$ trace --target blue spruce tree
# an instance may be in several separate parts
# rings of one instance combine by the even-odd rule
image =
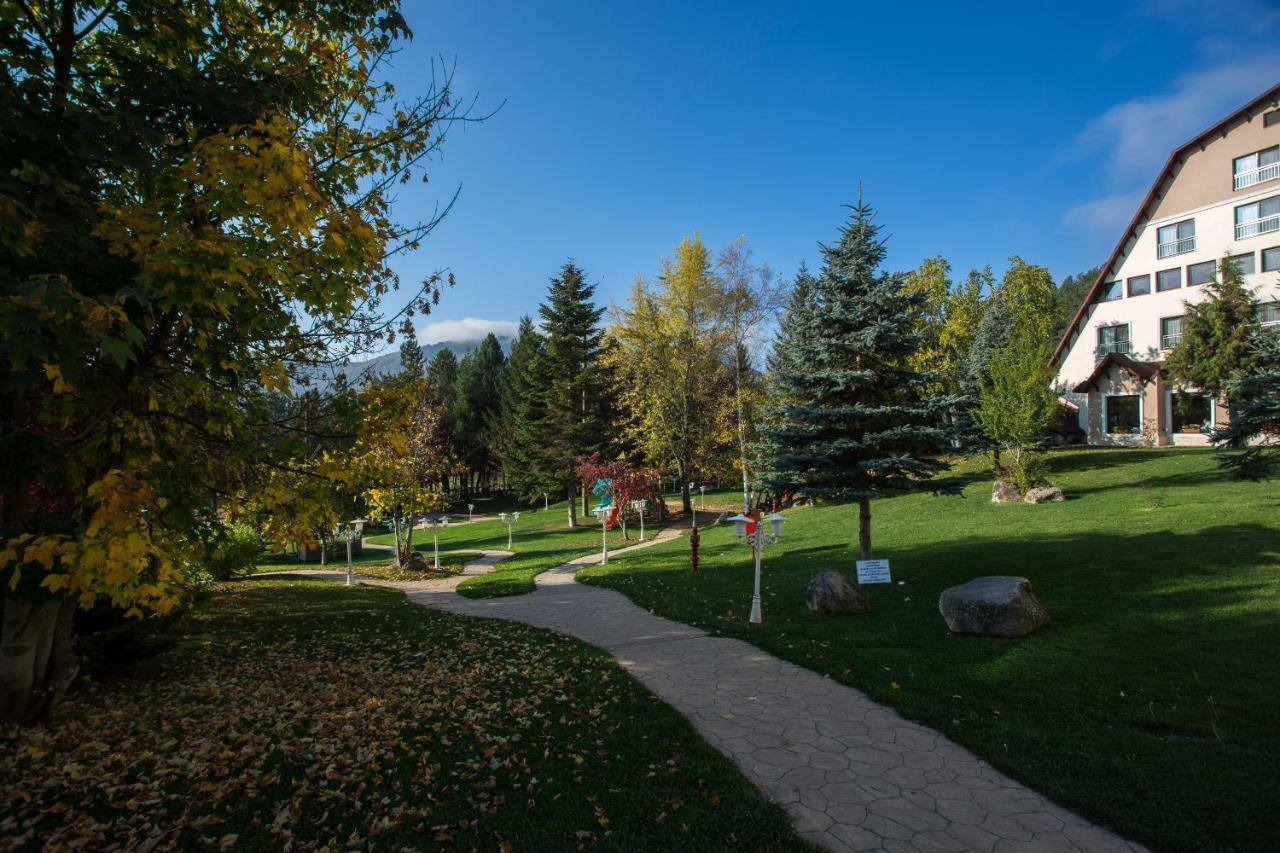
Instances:
[[[922,486],[947,467],[937,456],[949,439],[942,415],[953,400],[925,397],[927,375],[907,368],[908,357],[919,348],[916,321],[925,304],[923,295],[904,292],[902,275],[881,271],[886,251],[873,211],[859,199],[835,246],[822,246],[823,266],[819,276],[801,283],[782,323],[772,362],[771,407],[764,430],[774,458],[769,466],[774,484],[809,496],[856,501],[859,507],[859,547],[862,560],[872,558],[871,500]]]

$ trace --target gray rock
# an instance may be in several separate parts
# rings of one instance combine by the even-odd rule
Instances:
[[[832,613],[859,613],[870,612],[871,605],[856,582],[839,571],[829,569],[816,574],[807,586],[805,595],[806,605],[810,611]]]
[[[993,486],[992,499],[992,503],[1016,503],[1022,499],[1016,484],[1010,482],[997,480]]]
[[[1033,593],[1030,582],[1026,578],[1011,576],[986,576],[944,590],[939,599],[939,609],[952,633],[1007,638],[1023,637],[1033,633],[1050,622],[1049,614]]]
[[[1030,489],[1023,498],[1023,502],[1031,504],[1038,504],[1046,502],[1058,502],[1065,501],[1065,496],[1061,488],[1052,486],[1047,486]]]

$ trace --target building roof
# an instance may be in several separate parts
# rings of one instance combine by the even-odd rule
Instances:
[[[1051,363],[1056,364],[1088,307],[1093,302],[1112,268],[1139,225],[1145,213],[1158,198],[1159,190],[1192,149],[1200,146],[1215,134],[1225,134],[1231,125],[1242,118],[1247,118],[1257,109],[1280,100],[1280,83],[1271,87],[1243,106],[1172,152],[1144,198],[1078,309],[1054,350]]]
[[[1161,365],[1156,362],[1137,361],[1119,353],[1108,353],[1095,367],[1089,377],[1076,385],[1072,390],[1077,393],[1086,393],[1099,377],[1107,372],[1112,365],[1117,366],[1134,376],[1141,384],[1145,384],[1160,373]]]

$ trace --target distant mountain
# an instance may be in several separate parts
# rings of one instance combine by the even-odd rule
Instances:
[[[361,379],[367,376],[375,378],[399,373],[401,369],[400,355],[398,348],[374,358],[349,364],[341,369],[349,384],[358,384]],[[432,344],[423,344],[419,346],[425,363],[429,363],[438,352],[444,349],[452,350],[459,359],[478,348],[481,340],[443,341]],[[336,374],[326,369],[313,375],[317,385],[323,388],[331,382]],[[505,335],[495,335],[505,354],[509,354],[513,336]]]

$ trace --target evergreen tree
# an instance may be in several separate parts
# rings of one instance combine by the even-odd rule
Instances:
[[[1252,340],[1256,330],[1258,303],[1246,285],[1236,262],[1224,259],[1220,266],[1220,275],[1204,286],[1207,298],[1199,303],[1185,303],[1181,340],[1170,353],[1165,363],[1165,371],[1173,383],[1182,388],[1194,388],[1218,398],[1222,396],[1230,383],[1254,372],[1258,366],[1258,355]]]
[[[1256,330],[1252,341],[1253,367],[1239,378],[1228,382],[1227,391],[1234,407],[1231,423],[1213,434],[1213,443],[1235,448],[1243,448],[1243,452],[1223,458],[1223,464],[1238,476],[1250,479],[1266,479],[1280,472],[1280,392],[1280,333]]]
[[[402,372],[412,378],[423,378],[425,369],[425,361],[414,329],[409,327],[400,346],[399,353]]]
[[[500,403],[500,416],[495,435],[496,443],[507,481],[525,498],[529,499],[559,491],[559,483],[548,469],[544,448],[548,440],[546,412],[547,364],[545,339],[534,326],[530,317],[526,316],[521,319],[518,332],[513,342],[499,391]]]
[[[485,337],[478,348],[464,357],[458,368],[452,409],[453,431],[453,446],[463,464],[471,474],[473,486],[486,487],[496,459],[492,450],[495,426],[500,412],[500,386],[505,365],[505,358],[496,337],[491,333]]]
[[[578,484],[575,469],[578,456],[599,451],[608,444],[612,405],[608,393],[609,387],[601,361],[603,334],[601,323],[604,310],[593,303],[595,286],[587,283],[583,271],[569,260],[551,281],[547,299],[539,308],[546,343],[546,423],[545,466],[568,499],[568,519],[571,526],[576,524],[575,490]],[[583,495],[585,513],[585,489]]]
[[[1005,346],[1008,340],[1012,321],[1008,305],[1001,297],[1001,291],[995,283],[991,269],[988,265],[982,271],[974,270],[969,273],[970,281],[980,281],[987,294],[983,302],[981,316],[960,369],[959,392],[973,403],[977,401],[981,383],[989,378],[989,368],[995,353]]]
[[[1057,287],[1055,295],[1054,321],[1051,334],[1055,341],[1060,339],[1100,274],[1102,267],[1096,267],[1077,274],[1065,277]]]
[[[432,398],[438,403],[448,405],[452,403],[458,370],[458,362],[455,353],[445,346],[434,355],[427,368],[427,379],[431,390]]]
[[[944,445],[947,436],[940,419],[948,399],[926,397],[925,385],[932,377],[907,366],[911,357],[919,348],[918,324],[924,301],[922,295],[905,292],[903,276],[881,271],[886,251],[872,209],[859,199],[835,246],[821,246],[824,263],[810,295],[794,298],[775,355],[775,418],[763,428],[778,452],[771,465],[775,476],[806,494],[857,500],[859,507],[859,549],[863,560],[871,558],[871,499],[917,487],[947,466],[927,452]]]

